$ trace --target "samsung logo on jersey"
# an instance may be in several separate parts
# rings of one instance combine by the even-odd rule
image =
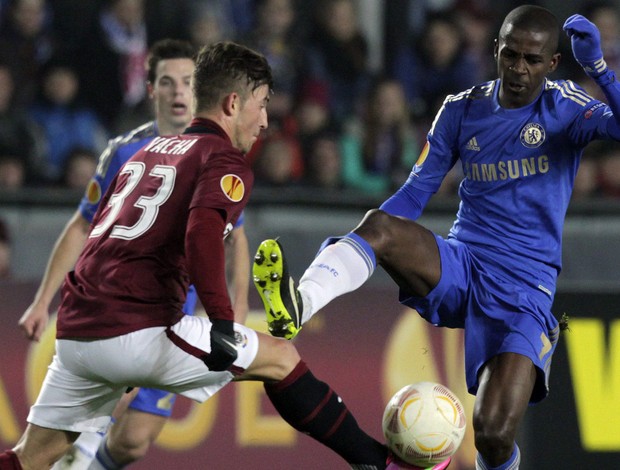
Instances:
[[[177,155],[186,153],[197,141],[199,139],[180,139],[176,137],[156,137],[150,144],[145,147],[145,151],[164,154]]]
[[[516,160],[503,161],[496,163],[465,163],[465,174],[467,179],[474,181],[478,181],[489,182],[513,179],[547,173],[549,170],[549,163],[547,155],[542,155],[538,157],[533,157]]]

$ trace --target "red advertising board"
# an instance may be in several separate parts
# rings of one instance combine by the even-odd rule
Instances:
[[[473,398],[465,392],[461,331],[435,328],[398,303],[396,288],[366,286],[333,302],[309,322],[295,341],[297,348],[316,376],[327,382],[339,393],[364,429],[381,440],[381,419],[384,406],[392,394],[406,384],[424,380],[440,382],[452,389],[464,403],[469,423],[464,442],[449,470],[473,470],[475,456],[471,418]],[[618,397],[620,378],[620,325],[613,310],[617,300],[595,296],[583,306],[597,306],[593,316],[570,297],[558,296],[561,308],[574,314],[570,339],[561,339],[552,370],[551,397],[530,410],[519,440],[523,454],[522,470],[545,468],[551,465],[565,469],[591,468],[606,469],[620,468],[620,435],[613,427],[620,413],[612,397]],[[205,404],[198,404],[180,397],[171,419],[146,458],[131,467],[137,469],[227,469],[231,468],[312,470],[350,468],[340,458],[306,436],[298,433],[281,420],[267,399],[260,383],[236,383],[230,385]],[[17,321],[32,298],[36,286],[31,283],[4,282],[0,289],[0,449],[12,446],[23,432],[28,409],[36,395],[53,351],[53,327],[40,343],[33,345],[23,338],[17,327]],[[263,315],[256,309],[247,324],[260,330],[265,328]],[[251,304],[258,309],[259,299],[252,296]]]

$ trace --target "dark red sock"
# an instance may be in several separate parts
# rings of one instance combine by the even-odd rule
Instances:
[[[386,464],[387,448],[364,432],[339,396],[325,383],[316,379],[304,362],[300,361],[292,372],[283,380],[275,384],[264,384],[267,394],[276,409],[287,423],[299,431],[307,434],[336,452],[350,464],[357,465],[365,465],[369,468],[384,469]]]
[[[16,454],[13,451],[10,450],[0,453],[0,470],[23,470],[18,458]]]

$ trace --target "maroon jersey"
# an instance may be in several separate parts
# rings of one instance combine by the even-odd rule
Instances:
[[[57,325],[57,338],[91,337],[95,338],[110,337],[149,327],[171,325],[183,317],[182,307],[189,283],[185,254],[185,238],[190,210],[197,208],[215,209],[222,215],[224,231],[219,236],[227,236],[247,203],[253,180],[251,169],[244,155],[234,147],[225,132],[213,122],[205,119],[195,119],[183,135],[156,138],[134,155],[121,169],[110,186],[93,220],[88,240],[74,270],[67,275],[61,292],[62,298]],[[223,271],[223,265],[212,267]]]

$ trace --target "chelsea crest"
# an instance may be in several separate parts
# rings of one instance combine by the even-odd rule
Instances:
[[[536,123],[528,123],[522,128],[520,135],[520,140],[522,144],[526,147],[531,148],[535,148],[540,146],[544,142],[546,134],[544,128],[540,124]]]

